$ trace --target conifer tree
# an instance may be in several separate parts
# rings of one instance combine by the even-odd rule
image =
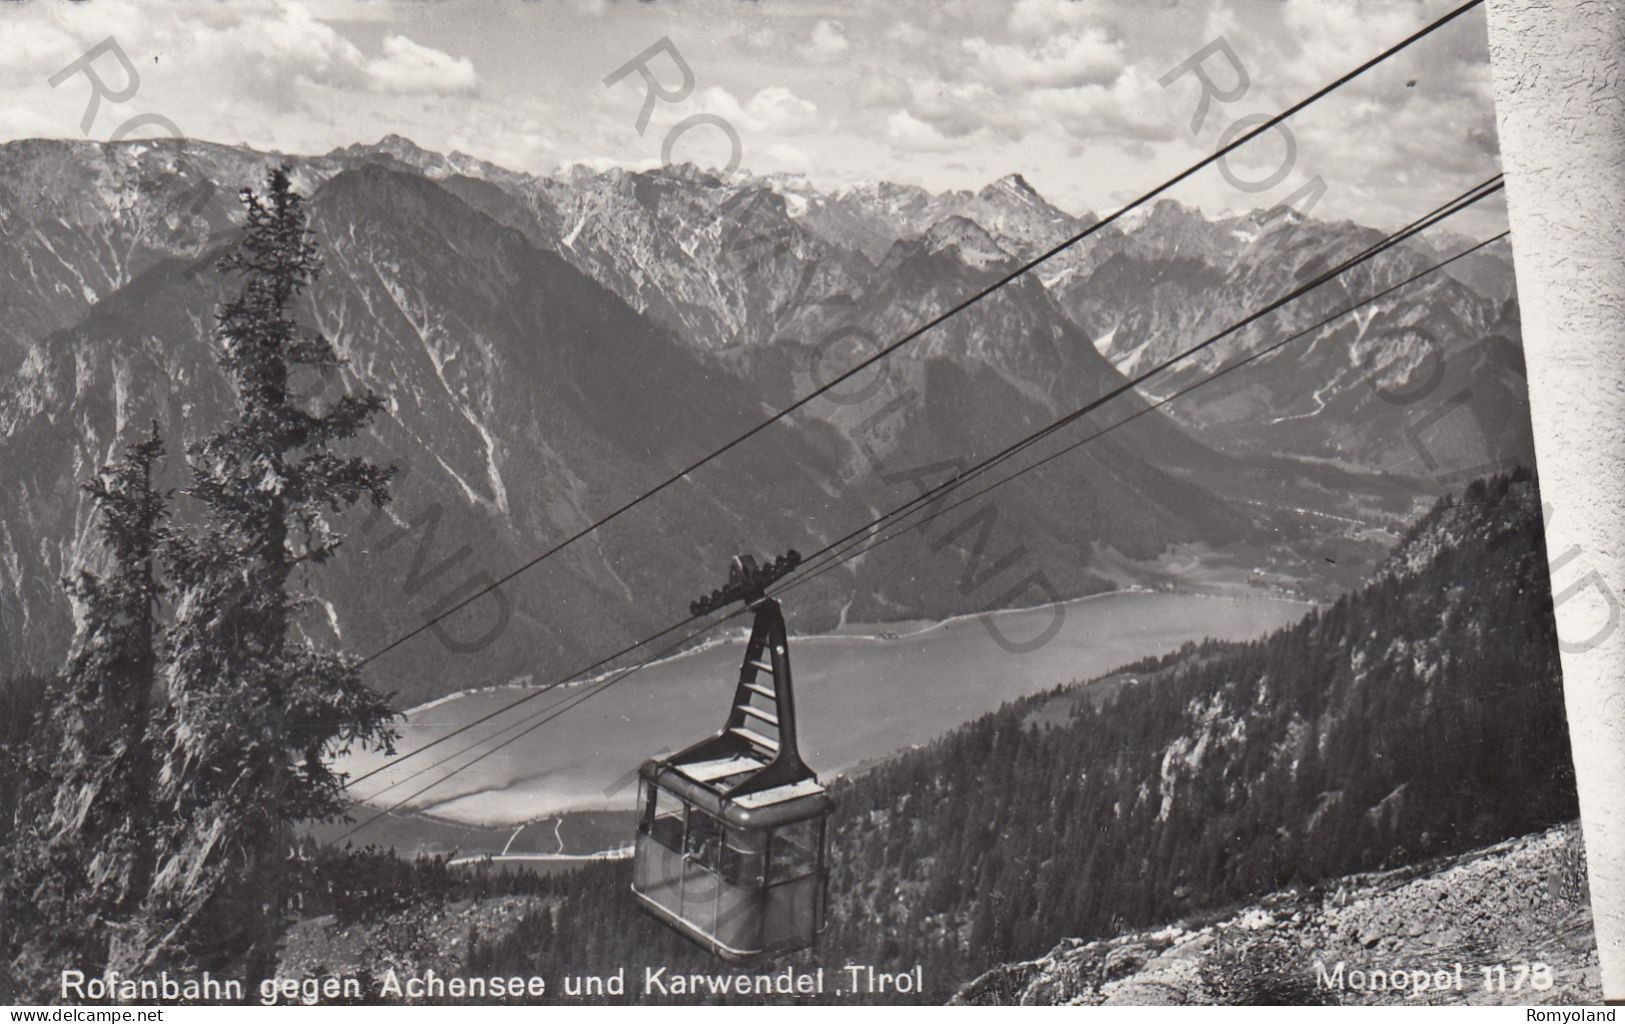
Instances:
[[[23,977],[43,977],[67,963],[91,972],[108,963],[110,941],[123,933],[146,891],[152,873],[153,763],[151,755],[163,638],[157,612],[164,590],[157,568],[161,549],[168,539],[166,493],[154,484],[154,468],[164,448],[155,422],[146,438],[126,447],[124,455],[85,486],[96,506],[99,532],[111,562],[105,576],[86,571],[63,583],[79,606],[80,626],[66,665],[48,693],[44,726],[28,757],[24,791],[4,868],[6,952]]]
[[[263,194],[244,188],[245,230],[218,265],[241,286],[217,311],[218,360],[236,395],[236,416],[215,433],[189,447],[191,495],[203,504],[204,528],[169,545],[168,562],[178,595],[167,693],[173,710],[164,739],[159,795],[172,818],[149,900],[137,969],[167,963],[264,973],[284,920],[285,872],[295,822],[343,817],[342,780],[329,766],[331,754],[356,744],[388,749],[393,737],[388,699],[364,686],[355,658],[318,648],[297,627],[313,600],[303,569],[329,560],[340,547],[334,516],[362,499],[383,506],[393,470],[333,449],[362,430],[382,404],[375,394],[349,391],[324,402],[311,397],[343,364],[330,341],[299,326],[300,301],[319,275],[320,261],[303,205],[284,168],[271,172]]]

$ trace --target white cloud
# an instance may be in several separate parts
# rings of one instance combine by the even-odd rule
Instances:
[[[764,53],[777,52],[784,44],[780,35],[771,24],[759,24],[743,18],[729,20],[715,28],[717,38],[728,43],[730,47],[752,53]]]
[[[927,32],[913,22],[898,20],[888,26],[884,33],[885,39],[909,49],[916,49],[931,44],[931,38]]]
[[[296,92],[309,89],[362,91],[384,94],[467,94],[478,86],[472,62],[426,46],[396,32],[384,36],[378,56],[369,56],[305,4],[250,2],[229,6],[180,5],[167,17],[155,17],[162,3],[140,12],[120,0],[99,1],[94,7],[63,8],[64,17],[43,21],[8,16],[0,40],[0,64],[14,76],[46,77],[110,35],[141,72],[143,98],[150,103],[173,77],[168,67],[183,67],[189,83],[206,82],[210,98],[277,109],[298,110],[308,106]],[[378,8],[367,3],[337,8],[330,3],[322,9],[351,12],[350,20],[375,14]],[[96,63],[116,86],[119,73],[115,57],[105,56]],[[151,63],[170,56],[176,64]],[[197,94],[196,84],[181,92]]]
[[[317,19],[301,5],[287,5],[269,11],[257,10],[232,23],[196,32],[193,42],[200,54],[217,68],[224,79],[283,92],[290,83],[306,83],[321,87],[391,94],[465,94],[476,89],[477,79],[471,62],[418,43],[396,32],[383,37],[380,56],[370,57],[330,25]]]
[[[1168,136],[1166,101],[1130,64],[1125,43],[1095,5],[1067,0],[1020,0],[995,24],[983,24],[981,33],[959,40],[959,56],[940,47],[911,52],[920,67],[908,76],[913,85],[903,107],[912,118],[950,139],[983,132],[1012,141],[1056,129],[1081,139],[1107,134],[1160,139]],[[873,82],[860,99],[876,104],[896,89],[876,89]],[[902,138],[918,138],[919,132],[901,127]]]
[[[775,169],[784,171],[803,172],[813,167],[813,158],[804,150],[792,144],[780,142],[769,146],[764,152]]]
[[[673,123],[690,114],[702,112],[718,116],[729,122],[736,130],[744,134],[779,133],[807,130],[817,122],[818,106],[783,86],[770,86],[759,90],[743,103],[724,87],[713,86],[700,91],[686,103],[671,106],[666,117]]]
[[[259,82],[270,88],[286,88],[289,82],[307,81],[316,84],[350,88],[362,87],[366,79],[361,69],[366,60],[361,51],[326,23],[319,22],[301,7],[291,6],[272,16],[255,16],[215,32],[201,34],[199,45],[229,76],[234,70],[239,81]]]
[[[977,80],[951,81],[919,78],[915,81],[907,109],[909,113],[949,136],[964,136],[985,128],[1010,137],[1019,136],[1021,127],[1012,104],[1012,96]]]
[[[1133,69],[1127,69],[1108,85],[1084,85],[1070,88],[1033,90],[1027,94],[1021,113],[1034,128],[1049,120],[1077,139],[1113,135],[1141,141],[1163,141],[1175,136],[1176,129],[1168,113],[1167,102],[1160,88]]]
[[[1288,38],[1298,45],[1298,56],[1289,68],[1283,69],[1306,81],[1323,82],[1337,77],[1365,58],[1375,54],[1408,35],[1427,20],[1421,3],[1414,2],[1354,5],[1327,4],[1322,0],[1286,0],[1279,12]]]
[[[867,67],[862,68],[850,95],[859,106],[866,108],[895,109],[905,107],[911,100],[912,92],[907,78],[893,70]]]
[[[1093,16],[1088,5],[1077,0],[1019,0],[1012,9],[1008,21],[1009,30],[1019,38],[1030,40],[1049,38],[1061,29],[1086,27]]]
[[[63,104],[49,113],[35,108],[8,105],[0,109],[0,139],[13,139],[35,137],[54,137],[68,134],[64,127],[71,129],[77,126],[78,110],[70,104]]]
[[[807,128],[815,121],[818,108],[814,103],[798,96],[787,87],[773,86],[759,90],[746,105],[746,109],[761,129],[781,131]]]
[[[42,78],[70,62],[86,49],[73,35],[54,23],[9,16],[0,35],[0,77],[25,81]],[[108,87],[116,88],[123,84],[109,74]]]
[[[983,77],[991,83],[1008,88],[1044,87],[1049,88],[1111,84],[1125,67],[1122,44],[1099,27],[1087,27],[1074,32],[1058,34],[1039,42],[1023,42],[1012,45],[992,43],[982,38],[968,38],[962,45],[974,58]]]
[[[964,143],[946,136],[933,125],[921,120],[906,110],[897,110],[886,119],[886,135],[889,141],[901,149],[913,152],[940,152],[958,148]]]
[[[810,55],[816,59],[828,60],[840,56],[848,51],[851,45],[846,37],[843,24],[838,21],[825,19],[817,22],[812,30],[809,48]]]
[[[391,21],[396,15],[390,0],[300,0],[301,4],[322,22],[379,23]]]
[[[420,44],[402,35],[390,34],[382,42],[383,57],[366,63],[366,71],[372,88],[389,93],[467,93],[477,90],[478,81],[472,62],[466,58],[457,58],[438,50]]]
[[[1105,201],[1108,178],[1150,182],[1210,151],[1216,137],[1240,115],[1277,110],[1423,24],[1454,1],[1168,0],[944,0],[892,5],[697,2],[678,19],[663,5],[609,4],[602,17],[653,38],[669,30],[698,75],[698,86],[684,103],[661,103],[646,134],[632,132],[624,103],[610,114],[598,76],[576,74],[574,60],[614,66],[627,54],[594,51],[594,32],[614,27],[588,15],[600,0],[556,0],[513,8],[536,13],[455,26],[387,0],[235,0],[230,4],[169,0],[98,0],[87,5],[0,4],[0,79],[14,100],[0,119],[0,137],[78,136],[89,88],[80,77],[51,90],[45,79],[111,34],[142,76],[141,93],[126,104],[103,103],[90,136],[101,139],[134,114],[160,113],[197,137],[312,153],[393,130],[435,149],[461,148],[508,165],[536,169],[583,155],[602,163],[653,165],[665,133],[683,117],[705,111],[725,118],[741,137],[744,167],[802,170],[818,180],[892,178],[954,188],[1017,168],[1065,184],[1090,168],[1089,199]],[[1318,173],[1332,189],[1316,213],[1376,220],[1413,212],[1399,176],[1452,182],[1495,166],[1493,102],[1482,18],[1471,15],[1293,119],[1300,157],[1282,195]],[[1212,105],[1199,139],[1187,132],[1195,94],[1192,79],[1163,90],[1157,77],[1216,35],[1227,37],[1252,74],[1246,98]],[[675,158],[697,159],[730,143],[714,126],[685,132]],[[1215,173],[1187,186],[1210,205],[1278,199],[1239,195]],[[533,48],[548,72],[524,75],[535,92],[497,88]],[[1280,156],[1272,137],[1233,162],[1246,177]],[[524,47],[481,44],[517,24],[537,28]],[[573,25],[571,33],[546,34],[553,21]]]

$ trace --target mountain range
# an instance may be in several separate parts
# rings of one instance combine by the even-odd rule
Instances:
[[[184,489],[183,447],[222,420],[229,394],[213,360],[212,316],[228,285],[210,265],[232,236],[238,193],[283,163],[304,195],[326,268],[305,313],[350,362],[313,389],[376,390],[387,406],[360,446],[404,470],[387,512],[351,517],[346,551],[309,581],[324,610],[304,628],[366,654],[510,571],[1095,219],[1058,210],[1015,174],[973,192],[936,193],[891,182],[824,192],[801,180],[706,172],[690,166],[533,176],[391,138],[308,157],[203,143],[23,141],[1,145],[0,481],[0,676],[56,663],[72,634],[72,612],[57,580],[98,560],[81,483],[154,418],[170,440],[166,483]],[[1259,583],[1310,595],[1344,590],[1368,572],[1406,519],[1450,477],[1532,458],[1510,255],[1503,243],[1168,406],[798,590],[792,616],[800,630],[1027,605],[1124,586]],[[1210,219],[1169,200],[1113,224],[939,327],[378,663],[379,682],[408,701],[528,673],[551,678],[678,619],[739,551],[814,550],[1288,290],[1296,281],[1382,237],[1380,231],[1282,213]],[[1103,429],[1220,365],[1460,249],[1430,235],[1360,269],[1086,419],[1065,440]]]

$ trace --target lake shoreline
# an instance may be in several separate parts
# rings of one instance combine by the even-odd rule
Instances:
[[[919,637],[964,621],[986,617],[1021,615],[1061,606],[1073,606],[1108,598],[1136,595],[1165,595],[1226,600],[1259,600],[1303,605],[1306,611],[1320,606],[1321,602],[1267,588],[1242,587],[1221,591],[1175,588],[1162,589],[1140,586],[1130,586],[1062,600],[1026,606],[956,614],[940,620],[907,619],[889,623],[861,623],[856,628],[873,632],[844,632],[790,633],[790,639],[797,641],[832,639],[880,642],[891,642]],[[458,690],[402,710],[398,714],[409,717],[460,699],[509,691],[568,689],[594,684],[622,672],[623,668],[603,671],[595,675],[553,683],[537,683],[531,674],[504,682]],[[706,639],[691,647],[648,663],[646,667],[658,667],[711,650],[717,646],[748,638],[748,627]],[[896,632],[887,627],[913,625],[919,626],[906,632]]]
[[[795,636],[804,652],[797,681],[805,684],[808,710],[802,745],[816,756],[825,778],[833,778],[930,741],[1011,699],[1059,686],[1084,684],[1146,657],[1163,656],[1190,642],[1250,640],[1299,621],[1322,602],[1265,588],[1131,587],[1025,608],[961,614],[938,621],[896,622]],[[624,810],[613,792],[625,788],[631,766],[715,730],[711,707],[722,681],[736,672],[732,643],[745,640],[742,633],[723,635],[654,663],[606,702],[593,704],[581,728],[553,733],[485,762],[441,793],[395,813],[423,824],[425,838],[445,829],[501,830],[575,816]],[[420,742],[467,722],[517,705],[546,690],[535,682],[474,688],[414,707],[402,728]],[[1065,627],[1040,648],[1016,652],[997,642],[997,635],[1029,636],[1064,617]],[[462,844],[465,851],[500,850],[508,836],[491,835]],[[356,793],[362,801],[379,807],[377,793]],[[408,826],[401,842],[412,847],[417,830]],[[614,676],[610,673],[574,683],[578,686]],[[980,618],[991,634],[968,623]],[[357,759],[355,771],[375,767]],[[386,775],[376,781],[393,790]]]

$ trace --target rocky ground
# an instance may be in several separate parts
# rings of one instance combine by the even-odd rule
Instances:
[[[537,900],[522,896],[503,896],[477,900],[468,900],[394,914],[382,922],[354,922],[341,924],[330,914],[308,918],[291,927],[282,946],[278,975],[285,978],[376,975],[386,967],[411,970],[430,967],[442,972],[455,972],[464,960],[471,928],[488,939],[505,934]]]
[[[1286,890],[1219,916],[1093,942],[1068,940],[1037,960],[997,967],[966,986],[952,1001],[961,1004],[1210,1004],[1214,1003],[1487,1004],[1595,1003],[1601,1001],[1599,959],[1585,885],[1584,857],[1577,824],[1569,824],[1421,866],[1352,877],[1307,891]],[[1381,984],[1377,972],[1429,972],[1428,986]]]

